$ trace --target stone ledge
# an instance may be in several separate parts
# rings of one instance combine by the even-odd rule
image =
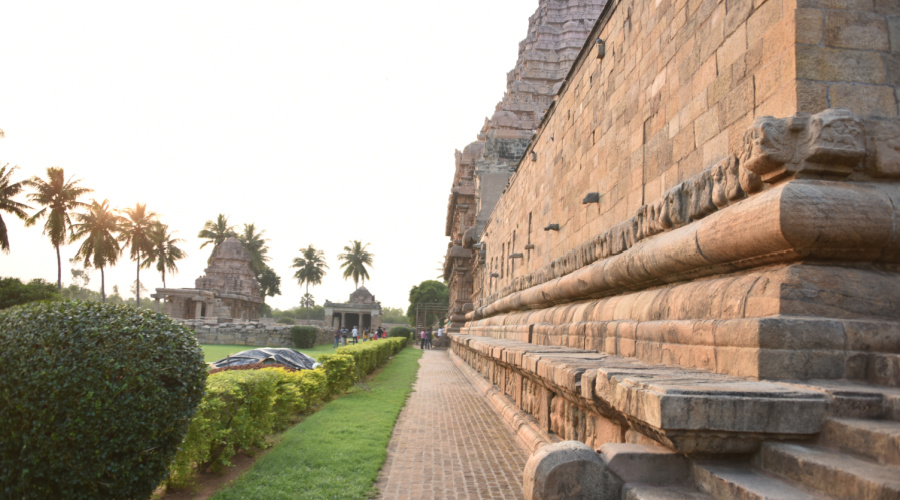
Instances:
[[[823,393],[779,383],[749,380],[737,377],[662,365],[648,365],[633,359],[562,347],[540,346],[514,341],[464,335],[452,335],[453,346],[458,355],[468,361],[466,352],[483,357],[490,363],[507,367],[560,395],[579,400],[581,404],[608,418],[625,422],[634,430],[682,453],[745,453],[755,451],[762,440],[807,437],[820,431],[825,416],[827,401]]]
[[[780,185],[714,213],[698,221],[642,240],[620,253],[544,283],[509,294],[469,313],[470,321],[512,311],[535,309],[591,297],[604,297],[666,284],[771,264],[796,261],[800,259],[841,260],[852,262],[900,262],[900,230],[896,223],[900,218],[900,187],[885,183],[843,183],[809,180],[794,180]]]

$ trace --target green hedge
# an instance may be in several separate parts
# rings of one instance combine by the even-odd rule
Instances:
[[[171,487],[185,487],[198,469],[220,469],[228,465],[231,457],[242,449],[265,446],[264,438],[274,430],[279,430],[291,424],[297,415],[308,412],[327,397],[345,392],[357,382],[360,375],[371,372],[405,347],[406,338],[391,338],[339,348],[336,354],[322,355],[317,360],[322,364],[315,370],[288,371],[282,368],[266,368],[258,370],[239,370],[219,372],[209,376],[206,393],[179,452],[171,467],[167,485]]]
[[[319,330],[314,326],[295,326],[290,329],[293,347],[298,349],[305,348],[314,348]]]
[[[405,347],[407,342],[406,338],[393,337],[370,342],[345,346],[337,349],[337,354],[347,354],[352,356],[356,366],[362,374],[366,374],[371,373],[377,367],[382,365],[392,356],[397,353]]]
[[[130,307],[87,302],[42,302],[0,311],[0,456],[0,498],[147,498],[164,478],[202,397],[207,374],[202,351],[191,331],[166,316]]]
[[[400,337],[409,338],[410,334],[414,332],[414,329],[410,327],[400,326],[395,326],[388,330],[388,337]]]
[[[179,452],[171,466],[167,487],[182,487],[188,484],[197,470],[221,471],[230,464],[230,460],[238,451],[266,446],[265,437],[276,430],[282,430],[294,422],[297,415],[303,413],[322,400],[326,387],[326,375],[322,369],[291,371],[280,368],[267,368],[258,370],[243,370],[225,371],[210,375],[207,385],[207,392],[193,420]]]

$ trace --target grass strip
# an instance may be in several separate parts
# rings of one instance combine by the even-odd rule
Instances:
[[[262,458],[230,487],[222,490],[213,496],[213,500],[248,499],[368,499],[375,493],[374,484],[385,460],[387,447],[394,425],[415,380],[422,351],[408,347],[395,356],[381,372],[367,382],[365,388],[356,387],[351,393],[332,401],[282,435],[281,442]]]
[[[263,346],[232,345],[216,344],[201,344],[205,358],[205,362],[210,363],[224,358],[229,355]],[[322,344],[310,349],[294,349],[315,358],[322,354],[335,354],[335,348],[329,344]]]

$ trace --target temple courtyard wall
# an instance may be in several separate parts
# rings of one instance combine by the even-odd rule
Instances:
[[[487,222],[478,244],[481,285],[460,334],[452,334],[452,358],[474,379],[531,452],[572,439],[602,452],[599,467],[609,473],[610,498],[674,498],[626,492],[628,483],[683,488],[687,498],[900,498],[900,209],[900,3],[885,0],[610,0]],[[534,485],[526,472],[527,498],[542,498]],[[682,472],[666,479],[658,473],[670,466]],[[617,457],[634,465],[622,470],[612,466]]]
[[[293,325],[287,325],[258,322],[219,323],[213,324],[203,320],[179,320],[195,332],[197,341],[202,344],[243,345],[256,347],[260,346],[275,347],[293,347],[292,339],[290,330]],[[333,332],[323,327],[319,321],[315,325],[319,330],[315,344],[331,344],[333,340]]]

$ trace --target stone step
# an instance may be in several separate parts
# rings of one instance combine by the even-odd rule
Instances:
[[[900,421],[900,388],[880,386],[859,381],[845,380],[811,380],[805,381],[784,382],[799,387],[819,391],[825,395],[828,401],[828,415],[835,418],[862,419],[887,419]]]
[[[877,462],[881,464],[900,466],[900,422],[888,420],[834,419],[828,419],[818,439],[818,444],[845,452],[851,453]]]
[[[890,353],[868,353],[866,357],[866,363],[865,380],[871,383],[881,385],[893,387],[900,387],[900,354]]]
[[[659,486],[639,485],[626,485],[623,489],[622,500],[713,500],[714,497],[690,487],[684,486]]]
[[[766,471],[799,483],[839,499],[868,499],[875,500],[900,498],[900,467],[879,464],[872,461],[865,460],[819,446],[771,442],[765,442],[758,456],[759,466]]]
[[[696,461],[693,466],[694,481],[700,491],[707,493],[714,498],[724,500],[810,500],[826,498],[821,493],[809,490],[802,487],[756,469],[748,462],[725,463]]]
[[[813,436],[821,430],[827,405],[826,395],[819,388],[804,388],[797,385],[755,380],[676,366],[647,364],[632,358],[559,346],[536,345],[517,341],[455,334],[453,341],[456,354],[486,374],[493,364],[560,394],[564,394],[589,408],[595,408],[607,418],[628,421],[631,428],[681,453],[692,454],[752,453],[757,450],[761,441],[767,439],[800,439]]]

